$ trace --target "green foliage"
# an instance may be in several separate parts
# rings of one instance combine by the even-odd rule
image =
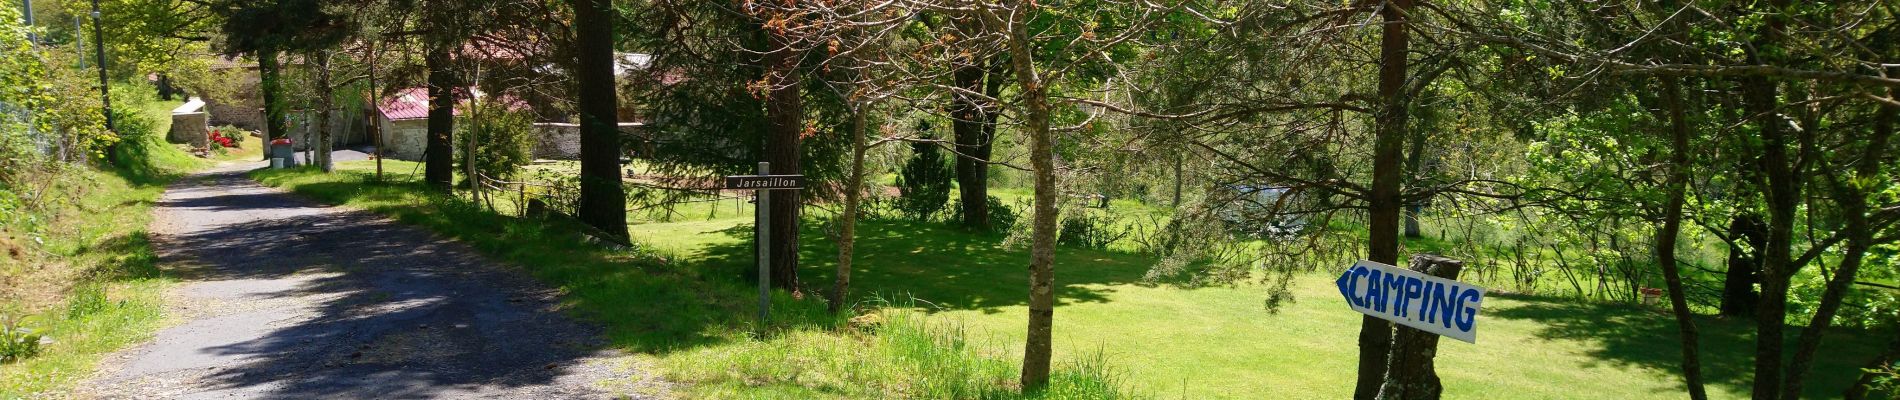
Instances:
[[[68,296],[68,300],[66,317],[70,319],[81,319],[108,309],[112,305],[106,295],[105,288],[96,284],[83,284],[74,288]]]
[[[471,112],[471,117],[456,126],[455,138],[460,142],[455,146],[457,153],[458,171],[466,171],[469,162],[473,162],[476,171],[492,179],[511,180],[519,174],[522,166],[532,162],[532,147],[534,139],[533,116],[530,112],[511,110],[507,103],[495,101],[480,101]],[[466,154],[470,139],[474,141],[474,156],[469,158]]]
[[[934,143],[928,141],[932,138],[927,134],[920,141],[911,144],[912,154],[901,169],[897,183],[900,193],[896,206],[905,216],[913,220],[926,221],[936,218],[946,206],[952,189],[953,173],[946,160],[942,150]]]
[[[1129,234],[1127,230],[1121,229],[1116,225],[1118,219],[1107,216],[1101,216],[1090,212],[1078,210],[1074,212],[1066,213],[1061,222],[1057,240],[1058,244],[1090,249],[1106,249],[1112,244]]]
[[[996,196],[987,196],[986,200],[988,211],[988,226],[991,231],[1001,232],[1013,229],[1020,218],[1017,210]],[[953,213],[952,220],[963,220],[963,207],[951,207]]]
[[[1873,379],[1869,387],[1870,391],[1876,393],[1887,393],[1900,394],[1900,362],[1890,362],[1873,369],[1866,369],[1862,372],[1873,375]]]
[[[47,49],[37,49],[25,40],[27,29],[21,25],[18,8],[4,7],[0,9],[0,89],[0,118],[0,189],[17,180],[20,174],[35,169],[50,156],[64,155],[56,149],[65,148],[69,160],[85,158],[95,150],[116,140],[111,134],[102,129],[97,92],[89,89],[95,87],[81,78],[81,71],[62,67],[50,67],[70,58],[69,54]]]
[[[111,152],[105,155],[116,172],[140,184],[166,182],[203,165],[203,161],[187,154],[166,140],[170,127],[169,111],[177,102],[162,102],[157,99],[155,88],[147,84],[122,82],[112,85],[113,103],[112,113],[117,142],[110,147]]]
[[[22,318],[0,315],[0,364],[8,364],[36,356],[40,353],[40,343],[42,336],[35,333],[33,329],[25,327]]]

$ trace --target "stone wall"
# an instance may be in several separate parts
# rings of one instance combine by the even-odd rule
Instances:
[[[168,135],[168,141],[175,143],[181,143],[188,144],[194,147],[203,147],[207,144],[209,132],[207,128],[207,114],[202,112],[173,114],[171,129]]]
[[[578,124],[566,123],[534,123],[534,141],[532,152],[532,157],[536,159],[557,160],[578,160],[580,152],[580,130]],[[634,133],[645,124],[637,123],[620,123],[618,129],[624,135]],[[634,148],[633,143],[623,143],[623,148]]]
[[[172,124],[167,136],[168,142],[189,144],[194,147],[205,147],[208,143],[208,122],[209,116],[204,110],[205,103],[197,98],[194,98],[172,111]]]

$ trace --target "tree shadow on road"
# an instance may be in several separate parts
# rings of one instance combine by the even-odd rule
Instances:
[[[161,261],[170,266],[194,266],[173,271],[194,283],[186,295],[227,304],[226,309],[163,332],[146,355],[119,373],[126,379],[205,367],[207,388],[260,397],[308,398],[317,397],[372,398],[483,395],[489,389],[552,385],[570,374],[584,360],[607,346],[597,329],[562,315],[557,294],[506,268],[486,261],[461,244],[366,213],[329,210],[293,213],[289,216],[210,225],[204,230],[160,237]],[[231,210],[323,209],[286,195],[266,196],[238,194],[241,198],[202,197],[193,201],[220,209],[237,203]],[[588,393],[548,392],[560,396],[580,396]]]

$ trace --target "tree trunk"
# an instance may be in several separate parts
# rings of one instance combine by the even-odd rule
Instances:
[[[1762,144],[1759,168],[1765,181],[1765,190],[1768,221],[1765,246],[1760,250],[1761,282],[1761,298],[1756,310],[1757,337],[1752,397],[1757,400],[1774,400],[1779,398],[1781,388],[1784,332],[1788,296],[1792,274],[1796,266],[1790,265],[1797,206],[1801,198],[1796,167],[1788,153],[1790,138],[1779,115],[1779,102],[1776,83],[1765,78],[1755,77],[1743,79],[1743,96],[1747,113],[1755,118]],[[1753,50],[1771,47],[1780,29],[1779,18],[1771,15],[1758,44],[1748,50],[1751,60],[1765,64],[1768,57]],[[1775,2],[1774,8],[1783,9],[1781,2]]]
[[[629,238],[626,221],[625,196],[621,183],[620,162],[621,144],[618,129],[616,85],[613,73],[614,14],[610,0],[575,0],[576,14],[575,22],[577,54],[576,78],[578,86],[581,139],[580,197],[577,213],[580,221],[618,239],[625,240]]]
[[[1686,200],[1686,188],[1690,175],[1689,146],[1690,128],[1686,120],[1677,78],[1662,77],[1664,96],[1670,121],[1671,157],[1666,189],[1667,193],[1663,211],[1663,224],[1656,234],[1654,251],[1657,262],[1663,270],[1672,308],[1679,328],[1682,358],[1681,366],[1685,384],[1692,399],[1699,400],[1707,399],[1700,366],[1698,332],[1685,296],[1680,270],[1675,253],[1683,216],[1683,207]]]
[[[1379,11],[1383,20],[1379,77],[1379,94],[1383,104],[1377,118],[1372,179],[1369,197],[1369,221],[1368,255],[1370,261],[1396,265],[1399,249],[1399,227],[1402,202],[1401,196],[1403,149],[1406,136],[1407,106],[1403,88],[1407,77],[1407,57],[1409,38],[1406,21],[1412,4],[1411,0],[1391,0]],[[1388,355],[1391,351],[1392,323],[1379,318],[1363,316],[1358,341],[1359,346],[1358,375],[1353,398],[1363,400],[1376,398],[1386,372]]]
[[[260,51],[258,56],[260,80],[260,84],[264,105],[265,151],[262,159],[268,160],[271,156],[270,142],[276,139],[289,137],[289,133],[285,124],[281,75],[281,68],[278,61],[278,51],[268,48]]]
[[[1027,334],[1020,382],[1026,393],[1044,388],[1049,380],[1052,350],[1053,316],[1056,286],[1053,278],[1054,252],[1058,216],[1056,172],[1054,162],[1054,137],[1050,127],[1051,111],[1046,84],[1034,66],[1032,40],[1025,19],[1033,6],[1019,2],[1011,10],[1014,15],[1008,17],[1007,45],[1024,105],[1024,133],[1030,136],[1030,153],[1034,184]]]
[[[1182,200],[1182,191],[1184,182],[1183,177],[1183,165],[1185,162],[1185,154],[1176,154],[1173,163],[1173,183],[1170,207],[1177,209],[1179,208]]]
[[[425,152],[425,183],[441,191],[446,192],[452,189],[453,161],[452,137],[454,126],[454,117],[455,91],[458,81],[450,72],[447,48],[435,48],[425,57],[430,102],[427,119],[428,135]]]
[[[376,47],[377,41],[369,41],[368,85],[369,97],[367,103],[373,112],[366,112],[365,115],[375,148],[376,182],[384,182],[384,175],[383,162],[385,146],[380,118],[380,106],[382,98],[377,74],[379,69]]]
[[[1435,400],[1441,397],[1443,390],[1442,382],[1436,373],[1434,361],[1440,335],[1405,326],[1397,326],[1392,337],[1393,349],[1388,359],[1388,366],[1377,397],[1381,400]],[[1409,269],[1429,275],[1456,281],[1463,267],[1462,261],[1431,255],[1415,255],[1410,260]]]
[[[1414,129],[1408,133],[1409,149],[1405,155],[1405,180],[1416,180],[1421,176],[1424,160],[1424,150],[1426,142],[1425,129]],[[1403,226],[1403,235],[1407,238],[1422,238],[1419,219],[1425,204],[1422,200],[1408,201],[1405,207]],[[1430,126],[1431,113],[1426,113],[1420,117],[1422,125]]]
[[[1845,251],[1833,276],[1828,280],[1821,299],[1807,328],[1803,330],[1789,366],[1782,395],[1783,399],[1798,399],[1806,376],[1824,333],[1830,326],[1858,272],[1868,251],[1874,244],[1874,229],[1869,222],[1867,194],[1861,183],[1878,178],[1893,131],[1894,107],[1880,107],[1876,114],[1872,133],[1851,176],[1841,177],[1842,172],[1824,172],[1834,199],[1840,208],[1846,234]]]
[[[774,174],[802,174],[803,107],[801,94],[802,78],[799,74],[799,57],[793,53],[793,46],[784,35],[770,34],[771,51],[766,55],[768,78],[772,85],[765,104],[768,123],[768,130],[763,153]],[[770,200],[771,254],[771,278],[774,285],[787,290],[797,291],[800,287],[797,272],[799,263],[798,248],[801,197],[799,191],[788,190],[774,193]]]
[[[839,255],[835,282],[828,310],[834,314],[841,312],[848,295],[848,288],[851,277],[857,218],[863,190],[864,161],[866,150],[866,112],[861,104],[853,113],[852,130],[852,156],[849,174],[845,186],[844,210],[840,222]]]
[[[1743,212],[1736,215],[1730,220],[1729,229],[1730,235],[1736,242],[1745,243],[1748,247],[1730,246],[1720,307],[1720,314],[1727,317],[1752,318],[1760,299],[1755,287],[1760,281],[1759,251],[1766,246],[1766,225],[1757,214]]]
[[[326,50],[314,55],[316,63],[316,87],[318,91],[317,135],[316,143],[311,144],[316,150],[314,161],[324,173],[334,172],[331,157],[333,149],[333,139],[331,131],[330,120],[334,103],[330,68],[331,64],[330,53]]]
[[[987,185],[987,154],[979,155],[989,148],[989,138],[985,135],[986,115],[984,104],[974,93],[982,93],[986,72],[982,61],[971,59],[957,65],[953,73],[954,85],[962,90],[953,94],[952,115],[952,127],[958,155],[955,164],[963,226],[982,230],[988,230]]]

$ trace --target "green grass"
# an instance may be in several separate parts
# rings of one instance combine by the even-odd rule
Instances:
[[[814,296],[774,293],[772,318],[763,335],[755,321],[756,287],[732,258],[709,258],[702,251],[673,252],[658,246],[624,251],[577,244],[585,240],[569,222],[526,221],[494,213],[461,198],[432,194],[419,183],[402,175],[391,175],[392,183],[372,183],[373,162],[340,163],[335,174],[325,175],[309,169],[259,170],[252,177],[268,185],[285,188],[322,201],[370,210],[459,239],[490,256],[524,267],[532,276],[562,290],[565,302],[575,314],[603,325],[611,344],[640,354],[641,364],[661,366],[666,380],[688,383],[679,395],[696,398],[920,397],[1049,398],[1116,397],[1114,381],[1100,364],[1068,364],[1048,391],[1026,396],[1001,383],[1015,380],[1013,357],[967,351],[955,325],[908,323],[900,316],[867,332],[825,312],[823,302]],[[730,223],[717,232],[701,232],[684,240],[730,237]],[[412,168],[414,163],[385,161],[385,168]],[[834,362],[786,363],[790,359],[822,359]]]
[[[1125,253],[1064,248],[1058,251],[1057,280],[1064,284],[1057,313],[1057,354],[1064,360],[1088,359],[1102,351],[1140,392],[1168,398],[1343,398],[1351,395],[1359,315],[1342,304],[1328,274],[1301,274],[1292,288],[1297,301],[1272,314],[1264,309],[1265,289],[1248,283],[1228,287],[1188,288],[1140,280],[1153,260]],[[1550,297],[1498,295],[1488,302],[1479,323],[1479,344],[1444,341],[1438,360],[1449,398],[1680,398],[1684,392],[1675,373],[1679,355],[1673,319],[1655,309]],[[997,237],[914,223],[869,222],[862,228],[853,283],[861,292],[914,295],[918,301],[936,305],[933,317],[962,323],[979,342],[994,344],[997,354],[1018,354],[1025,316],[1026,252],[999,246]],[[1752,322],[1701,317],[1704,363],[1712,394],[1719,398],[1746,397],[1753,352]],[[746,263],[747,235],[732,228],[747,221],[734,219],[634,226],[636,237],[672,252],[739,267]],[[1806,393],[1811,398],[1835,397],[1880,349],[1881,338],[1870,332],[1838,328],[1830,331]],[[803,256],[807,282],[826,282],[835,266],[835,248],[809,229]]]
[[[914,299],[918,305],[878,313],[894,320],[866,334],[818,311],[819,302],[776,293],[773,335],[753,337],[748,216],[691,217],[713,206],[684,210],[669,222],[644,220],[631,228],[646,249],[634,252],[575,247],[578,235],[522,223],[423,194],[414,184],[364,185],[367,163],[344,164],[340,174],[324,176],[305,171],[266,171],[258,179],[324,200],[377,211],[460,238],[489,253],[524,266],[536,276],[564,290],[577,312],[606,326],[614,344],[639,352],[668,379],[685,383],[684,396],[713,398],[904,397],[978,397],[1009,385],[1018,358],[1026,308],[1026,251],[1000,246],[1000,236],[969,233],[932,224],[867,221],[861,229],[853,291],[869,306],[881,305],[881,299]],[[1344,398],[1351,394],[1359,315],[1341,304],[1326,272],[1299,275],[1291,288],[1297,300],[1273,313],[1265,310],[1266,289],[1247,283],[1216,287],[1190,287],[1141,280],[1153,259],[1120,252],[1065,248],[1058,250],[1057,279],[1063,286],[1056,318],[1058,363],[1089,378],[1063,382],[1097,382],[1119,394],[1168,398]],[[1444,341],[1438,361],[1449,398],[1679,398],[1684,393],[1675,373],[1678,352],[1673,319],[1651,308],[1546,297],[1498,295],[1486,304],[1479,323],[1479,344]],[[1749,322],[1702,318],[1704,365],[1716,398],[1739,398],[1747,394],[1753,341]],[[1830,332],[1806,393],[1813,398],[1833,398],[1876,351],[1881,338],[1867,332],[1839,328]],[[815,222],[805,224],[802,278],[810,288],[828,283],[837,251]],[[966,383],[931,386],[933,378]]]
[[[25,325],[51,339],[38,356],[0,367],[0,398],[59,396],[86,377],[104,355],[148,338],[163,323],[162,294],[173,280],[160,272],[147,228],[151,220],[151,209],[166,183],[207,164],[166,143],[161,134],[130,134],[113,155],[113,164],[101,170],[81,165],[40,170],[32,181],[46,183],[42,207],[25,211],[16,221],[34,221],[28,224],[0,225],[0,239],[23,251],[0,258],[0,279],[10,286],[0,290],[0,314],[25,317]],[[168,128],[170,111],[178,102],[154,102],[140,108]]]
[[[146,339],[162,324],[162,292],[174,280],[163,275],[155,265],[156,256],[146,229],[151,219],[152,201],[163,191],[161,186],[137,184],[128,179],[99,171],[84,170],[73,172],[73,183],[86,188],[68,188],[78,201],[61,212],[67,219],[37,237],[45,242],[43,257],[27,261],[38,265],[36,269],[7,268],[6,275],[35,275],[25,280],[47,279],[36,283],[37,288],[18,288],[33,291],[0,305],[0,309],[18,310],[30,315],[26,323],[53,340],[38,357],[0,367],[0,398],[33,397],[37,395],[62,393],[87,376],[103,355]]]

